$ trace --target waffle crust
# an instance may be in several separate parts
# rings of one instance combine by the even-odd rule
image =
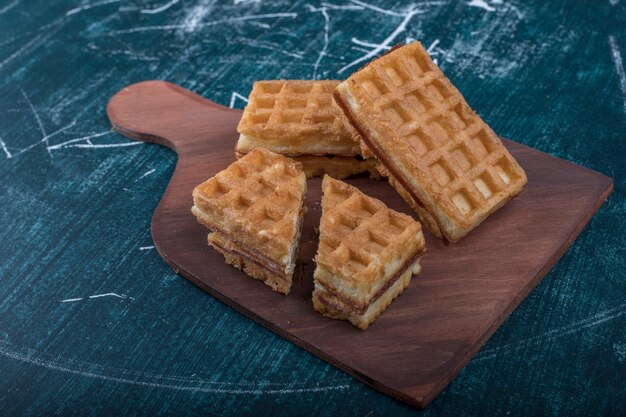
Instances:
[[[366,148],[379,160],[392,185],[415,210],[427,227],[435,236],[451,241],[458,241],[514,196],[521,192],[527,181],[526,174],[488,125],[470,108],[463,97],[433,62],[421,43],[414,42],[393,50],[365,66],[339,85],[334,93],[336,101],[360,135]]]
[[[327,173],[341,178],[374,170],[374,163],[360,160],[360,139],[358,135],[334,101],[331,94],[340,82],[333,80],[271,80],[255,82],[237,129],[240,136],[235,148],[236,157],[241,157],[257,147],[262,147],[283,155],[303,160],[306,176],[319,176]],[[328,156],[342,157],[343,165],[331,160]]]
[[[197,187],[193,191],[194,205],[191,210],[200,223],[213,232],[209,237],[209,243],[224,255],[228,263],[237,267],[255,278],[263,280],[279,292],[288,293],[292,280],[305,207],[306,179],[301,164],[265,149],[260,148],[251,152]],[[278,285],[275,277],[282,277],[286,286]]]
[[[353,311],[350,305],[345,303],[339,298],[326,290],[323,286],[317,285],[315,286],[312,299],[315,310],[327,317],[339,320],[346,320],[361,329],[364,330],[380,316],[391,303],[396,298],[407,288],[413,275],[418,273],[420,268],[418,260],[411,267],[406,269],[392,285],[362,313]]]
[[[360,328],[366,328],[408,284],[411,278],[411,266],[417,264],[425,249],[425,241],[420,224],[409,216],[391,210],[381,201],[365,195],[356,188],[326,175],[323,180],[322,216],[320,226],[320,241],[316,257],[314,301],[314,306],[317,311],[330,317],[349,320]]]
[[[273,289],[274,291],[285,294],[289,293],[291,286],[291,279],[283,273],[271,269],[264,265],[262,260],[260,261],[242,253],[246,250],[239,247],[219,233],[210,233],[208,236],[208,244],[224,256],[226,263],[244,272],[251,277],[262,281]]]

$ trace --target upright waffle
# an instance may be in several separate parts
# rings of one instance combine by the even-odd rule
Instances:
[[[344,182],[325,176],[322,185],[323,192],[319,247],[315,260],[313,302],[315,310],[331,318],[347,320],[361,329],[366,329],[409,284],[412,276],[420,271],[419,259],[425,250],[425,242],[420,223],[408,216],[391,210],[381,201],[368,196]]]
[[[382,173],[388,175],[390,182],[404,199],[413,207],[431,232],[438,237],[451,241],[459,240],[514,196],[520,192],[527,181],[524,171],[510,154],[497,136],[481,118],[473,112],[459,92],[432,61],[420,43],[416,42],[396,49],[371,62],[339,85],[334,94],[336,100],[373,154],[377,157],[384,168]]]
[[[240,137],[235,148],[236,156],[241,157],[257,147],[263,147],[277,153],[292,157],[302,163],[308,177],[322,175],[326,173],[342,178],[364,172],[377,176],[374,160],[364,160],[360,155],[358,135],[345,118],[342,112],[333,101],[332,94],[339,81],[328,80],[314,81],[292,80],[256,81],[238,127]]]
[[[304,210],[304,197],[306,193],[306,178],[299,163],[259,147],[197,187],[193,191],[194,204],[192,212],[200,222],[212,231],[208,236],[208,243],[225,256],[226,261],[254,278],[262,280],[276,291],[287,294],[291,287]]]

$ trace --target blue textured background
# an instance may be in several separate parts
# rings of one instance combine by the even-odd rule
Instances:
[[[626,260],[624,244],[626,152],[626,1],[435,1],[411,3],[386,2],[377,6],[356,1],[229,1],[3,0],[0,8],[0,415],[136,414],[409,415],[419,412],[382,395],[253,323],[174,274],[151,246],[150,218],[172,173],[177,156],[163,147],[132,142],[112,132],[104,111],[108,98],[125,85],[147,79],[167,79],[222,104],[242,108],[253,80],[277,78],[343,78],[359,67],[358,60],[398,42],[420,39],[472,105],[499,134],[614,177],[615,192],[554,269],[450,385],[421,415],[626,415]]]

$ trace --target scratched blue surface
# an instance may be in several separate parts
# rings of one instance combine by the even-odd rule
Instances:
[[[554,269],[451,384],[421,415],[626,415],[626,260],[624,247],[626,152],[626,1],[442,1],[368,4],[357,1],[227,1],[3,0],[0,5],[0,415],[173,415],[411,415],[419,412],[378,393],[241,316],[173,273],[152,247],[149,221],[173,170],[177,156],[160,146],[134,143],[111,131],[104,109],[109,97],[125,85],[147,79],[163,79],[175,82],[221,104],[242,108],[253,80],[277,78],[344,78],[363,61],[397,42],[420,38],[474,107],[500,134],[614,177],[616,190]]]

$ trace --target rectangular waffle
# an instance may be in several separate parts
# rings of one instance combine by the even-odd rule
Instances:
[[[373,161],[364,161],[360,154],[358,135],[334,102],[332,92],[340,81],[330,80],[273,80],[255,82],[237,129],[240,136],[235,148],[235,153],[238,158],[258,147],[263,147],[274,152],[299,159],[308,177],[321,175],[328,173],[336,177],[344,178],[359,173],[368,172],[377,178]],[[340,158],[341,162],[333,161],[333,158]]]
[[[320,226],[320,241],[315,261],[313,303],[315,310],[330,318],[347,320],[361,329],[366,329],[409,284],[412,275],[420,272],[419,260],[425,249],[425,242],[420,223],[409,216],[391,210],[381,201],[365,195],[356,188],[326,175],[323,180],[322,216]]]
[[[208,243],[223,255],[227,263],[236,267],[254,278],[262,280],[276,291],[287,294],[291,288],[304,211],[304,199],[306,192],[306,178],[299,163],[260,147],[249,153],[193,190],[194,205],[191,210],[200,223],[212,231],[208,236]]]
[[[433,62],[419,41],[389,51],[391,52],[371,62],[339,85],[334,94],[335,99],[359,133],[366,146],[378,159],[391,184],[415,210],[431,232],[437,237],[451,241],[459,240],[522,190],[527,181],[525,173],[492,130],[468,105],[460,93]]]

